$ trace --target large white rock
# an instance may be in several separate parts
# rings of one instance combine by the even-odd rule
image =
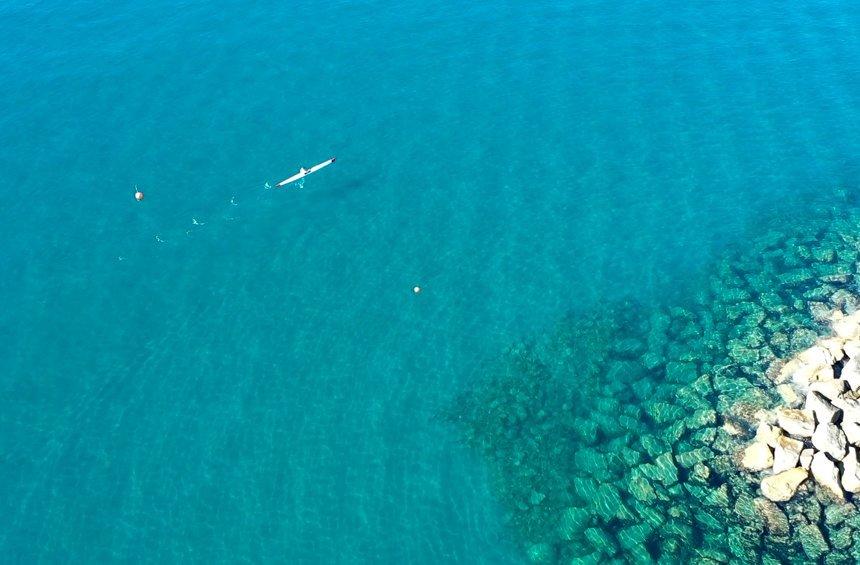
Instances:
[[[807,478],[809,474],[805,469],[797,467],[778,474],[765,477],[761,482],[761,490],[763,495],[770,500],[776,502],[782,502],[790,500],[800,486]]]
[[[843,345],[843,350],[848,357],[853,359],[854,358],[860,356],[860,339],[853,339],[845,341]]]
[[[770,447],[765,443],[756,441],[750,445],[744,450],[741,464],[746,468],[752,471],[760,471],[772,467],[774,460],[773,455]]]
[[[858,456],[856,448],[850,446],[848,454],[843,461],[843,471],[841,481],[842,488],[846,491],[855,494],[860,493],[860,464],[858,464]]]
[[[839,478],[839,470],[831,459],[823,452],[819,451],[814,456],[811,463],[811,472],[816,481],[840,500],[844,500],[844,495]]]
[[[842,412],[842,420],[856,422],[860,423],[860,401],[849,398],[837,398],[832,402],[833,406],[841,410]]]
[[[838,337],[829,337],[819,341],[819,345],[823,347],[829,351],[833,357],[835,363],[844,358],[844,348],[845,340]]]
[[[809,470],[815,451],[811,448],[807,448],[802,451],[799,458],[799,462],[801,467],[807,470]]]
[[[776,412],[777,420],[779,427],[789,434],[800,437],[811,437],[814,431],[815,425],[813,412],[809,410],[802,410],[783,408],[778,408]]]
[[[859,311],[847,316],[834,316],[834,319],[831,325],[834,334],[838,337],[847,340],[845,341],[860,339],[860,311]]]
[[[819,365],[801,364],[791,375],[791,382],[800,390],[805,391],[808,387],[810,383],[835,379],[835,374],[831,365]]]
[[[800,389],[804,391],[810,382],[829,380],[833,378],[833,370],[834,356],[830,350],[819,345],[817,345],[802,352],[781,366],[774,380],[779,385],[790,381]]]
[[[835,459],[840,460],[844,458],[847,452],[847,439],[844,433],[836,424],[827,423],[817,425],[815,432],[812,434],[812,442],[814,447],[820,451],[825,452]]]
[[[797,354],[796,357],[802,364],[819,367],[833,364],[835,360],[832,352],[826,347],[820,344],[816,344],[805,350]]]
[[[860,364],[858,361],[857,357],[851,357],[843,366],[840,377],[841,379],[845,380],[853,391],[860,389]]]
[[[756,430],[755,441],[764,443],[773,448],[776,447],[778,438],[783,435],[783,430],[776,426],[772,426],[765,422],[760,422]]]
[[[847,440],[849,444],[860,445],[860,425],[856,422],[847,420],[842,422],[840,426],[846,436]]]
[[[847,385],[846,381],[841,379],[833,379],[833,380],[814,382],[810,384],[808,390],[811,392],[817,392],[832,402],[833,400],[838,398],[846,391]]]
[[[781,366],[774,380],[778,384],[786,383],[787,381],[792,380],[793,374],[803,366],[800,360],[796,358],[792,358]]]
[[[816,420],[819,425],[835,422],[841,414],[841,410],[833,406],[829,400],[817,392],[811,392],[806,396],[805,409],[810,410],[814,413]]]
[[[815,382],[823,382],[831,380],[835,378],[835,374],[833,366],[829,365],[825,365],[827,366],[820,367],[817,371],[813,372],[810,378],[810,383]]]
[[[803,442],[786,436],[783,436],[777,439],[777,445],[774,451],[773,464],[773,473],[777,474],[783,471],[796,467],[798,463],[801,452],[803,449]]]

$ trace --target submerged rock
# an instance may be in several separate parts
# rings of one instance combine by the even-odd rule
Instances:
[[[649,413],[656,423],[660,424],[679,421],[684,415],[684,410],[679,406],[665,402],[653,402],[647,406],[648,413]]]
[[[785,404],[791,408],[795,408],[800,407],[803,403],[803,398],[798,393],[793,386],[787,383],[777,385],[776,390]]]
[[[654,489],[650,482],[645,477],[634,475],[631,478],[628,484],[628,490],[633,497],[638,500],[647,504],[652,503],[657,497]]]
[[[667,381],[674,383],[687,384],[694,382],[698,376],[695,364],[682,362],[673,362],[667,363],[665,372]]]
[[[686,423],[689,428],[694,429],[716,424],[717,419],[715,410],[709,408],[707,409],[696,410],[693,414],[686,419]]]
[[[829,537],[831,543],[834,549],[846,549],[852,545],[852,530],[849,526],[845,526],[831,531]],[[850,563],[855,562],[850,559],[846,558],[841,563]]]
[[[599,486],[593,503],[593,507],[599,516],[608,521],[614,518],[624,519],[628,519],[633,516],[622,501],[618,490],[610,484],[604,483]]]
[[[764,498],[759,497],[753,500],[754,507],[763,518],[768,529],[773,535],[787,535],[789,532],[789,522],[787,517],[783,511],[773,502]]]
[[[555,559],[555,553],[551,544],[545,543],[539,543],[530,545],[527,552],[529,560],[533,563],[552,563]]]
[[[848,519],[854,517],[856,520],[857,514],[855,509],[848,505],[828,505],[825,509],[825,524],[829,527],[838,526]]]
[[[665,486],[670,486],[678,482],[678,472],[673,459],[671,452],[666,452],[656,458],[653,464],[647,463],[640,465],[638,468],[643,475],[652,480],[661,481]]]
[[[809,558],[815,560],[819,558],[830,549],[823,535],[817,525],[813,524],[803,524],[797,528],[797,533],[804,551]]]
[[[698,464],[711,459],[715,453],[712,450],[706,447],[699,448],[679,453],[675,458],[679,466],[686,468],[691,468]]]
[[[618,547],[615,541],[602,529],[593,527],[586,529],[584,533],[586,538],[596,550],[609,557],[613,556],[618,551]]]
[[[635,547],[641,546],[649,537],[653,531],[653,527],[649,524],[644,522],[623,528],[618,533],[618,540],[622,547],[629,550]]]
[[[562,539],[570,540],[579,534],[586,525],[590,523],[592,516],[591,512],[584,508],[574,507],[570,507],[562,512],[558,527],[558,532]]]
[[[484,453],[501,479],[499,490],[524,549],[533,560],[572,563],[672,562],[777,562],[806,559],[835,563],[860,550],[860,518],[833,521],[831,508],[840,508],[825,494],[860,493],[860,400],[860,316],[835,315],[836,338],[819,339],[820,326],[833,304],[848,311],[860,306],[844,283],[854,281],[860,240],[859,221],[847,230],[827,227],[794,238],[778,237],[766,251],[759,242],[723,263],[710,288],[700,291],[693,306],[641,314],[626,305],[606,331],[589,321],[566,320],[552,343],[516,347],[516,366],[477,394],[467,412],[469,441]],[[774,357],[796,355],[795,359],[781,365]],[[755,482],[740,466],[760,474]],[[755,443],[744,445],[754,429]],[[822,271],[814,260],[827,262]],[[811,474],[815,483],[803,486]],[[778,285],[780,278],[794,286]]]
[[[703,498],[706,505],[718,507],[729,507],[729,490],[728,485],[724,484],[712,491]]]
[[[706,485],[712,475],[710,467],[702,463],[694,465],[690,475],[691,480],[697,481]]]
[[[637,339],[628,337],[628,338],[621,339],[615,342],[613,349],[615,353],[622,357],[633,358],[640,356],[644,352],[646,347],[644,343]]]

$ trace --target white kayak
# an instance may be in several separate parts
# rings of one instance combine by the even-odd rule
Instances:
[[[335,162],[336,158],[332,156],[332,158],[313,166],[309,169],[302,169],[296,174],[276,184],[275,187],[281,187],[298,180],[327,166]]]

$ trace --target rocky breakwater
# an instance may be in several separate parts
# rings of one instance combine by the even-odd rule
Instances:
[[[860,278],[860,213],[838,216],[792,225],[790,234],[779,228],[748,239],[717,262],[681,305],[659,308],[621,300],[607,304],[598,311],[575,311],[560,319],[554,327],[528,341],[515,344],[500,358],[486,363],[443,415],[462,430],[462,439],[487,462],[492,489],[500,501],[508,525],[527,558],[533,563],[764,563],[822,562],[829,564],[860,562],[860,515],[853,504],[838,504],[825,485],[837,482],[845,500],[855,502],[848,448],[856,448],[846,414],[857,394],[851,362],[857,355],[857,285]],[[841,433],[845,435],[845,456],[839,451]],[[846,313],[833,321],[834,308]],[[742,469],[739,454],[753,471]],[[770,499],[762,495],[762,479]],[[777,361],[798,358],[793,364]]]
[[[819,487],[820,498],[843,502],[860,492],[860,350],[860,311],[847,315],[835,310],[831,315],[832,334],[782,364],[775,364],[771,372],[784,405],[760,414],[760,421],[753,442],[744,449],[741,458],[741,465],[749,471],[765,473],[760,482],[761,493],[773,502],[786,502],[802,489],[809,478]]]

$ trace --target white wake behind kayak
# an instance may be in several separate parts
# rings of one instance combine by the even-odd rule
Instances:
[[[332,158],[313,166],[303,172],[302,171],[276,184],[275,187],[281,187],[296,181],[329,165],[335,162],[336,158],[332,156]]]

